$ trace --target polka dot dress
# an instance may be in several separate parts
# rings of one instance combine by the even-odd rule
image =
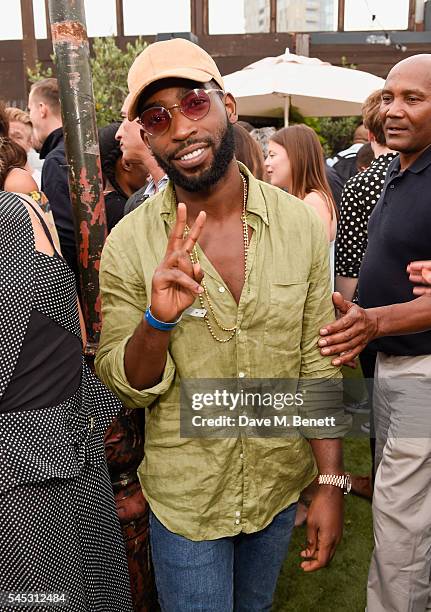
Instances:
[[[52,257],[35,251],[31,220],[25,207],[14,194],[0,192],[0,541],[0,592],[60,594],[66,598],[67,606],[27,604],[24,609],[28,611],[57,610],[65,609],[71,612],[132,612],[126,557],[105,458],[103,440],[105,431],[122,406],[117,399],[96,379],[83,361],[81,385],[70,398],[58,405],[39,410],[1,412],[1,402],[17,363],[32,309],[36,309],[79,338],[80,333],[73,274],[60,257]],[[2,601],[1,612],[15,612],[16,606]]]
[[[343,190],[340,208],[340,220],[337,231],[336,260],[336,274],[345,277],[358,278],[360,266],[367,246],[367,228],[369,218],[382,192],[387,171],[389,165],[396,155],[395,153],[378,156],[366,170],[350,178],[347,182]]]

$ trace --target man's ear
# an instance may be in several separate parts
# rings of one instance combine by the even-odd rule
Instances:
[[[151,147],[149,141],[148,135],[142,128],[140,131],[140,135],[142,140],[147,148],[151,151]]]
[[[40,103],[39,101],[39,112],[42,119],[46,118],[48,114],[48,108],[47,104],[41,101]]]
[[[233,124],[237,122],[238,118],[238,116],[236,112],[236,102],[232,94],[228,93],[226,94],[225,95],[225,106],[229,122]]]

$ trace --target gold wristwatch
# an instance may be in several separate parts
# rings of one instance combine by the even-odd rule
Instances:
[[[349,493],[351,489],[352,483],[350,474],[349,473],[334,475],[336,474],[320,474],[318,477],[318,485],[330,485],[338,487],[343,489],[344,494]]]

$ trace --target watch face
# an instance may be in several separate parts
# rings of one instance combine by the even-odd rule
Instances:
[[[346,474],[345,477],[345,488],[347,493],[351,492],[352,482],[350,474]]]

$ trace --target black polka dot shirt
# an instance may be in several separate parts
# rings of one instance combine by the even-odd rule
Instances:
[[[336,266],[336,274],[343,277],[358,278],[360,266],[366,249],[368,236],[367,232],[368,220],[382,192],[388,166],[397,153],[388,153],[375,159],[366,170],[350,178],[343,189],[340,211],[340,220],[337,233]]]

